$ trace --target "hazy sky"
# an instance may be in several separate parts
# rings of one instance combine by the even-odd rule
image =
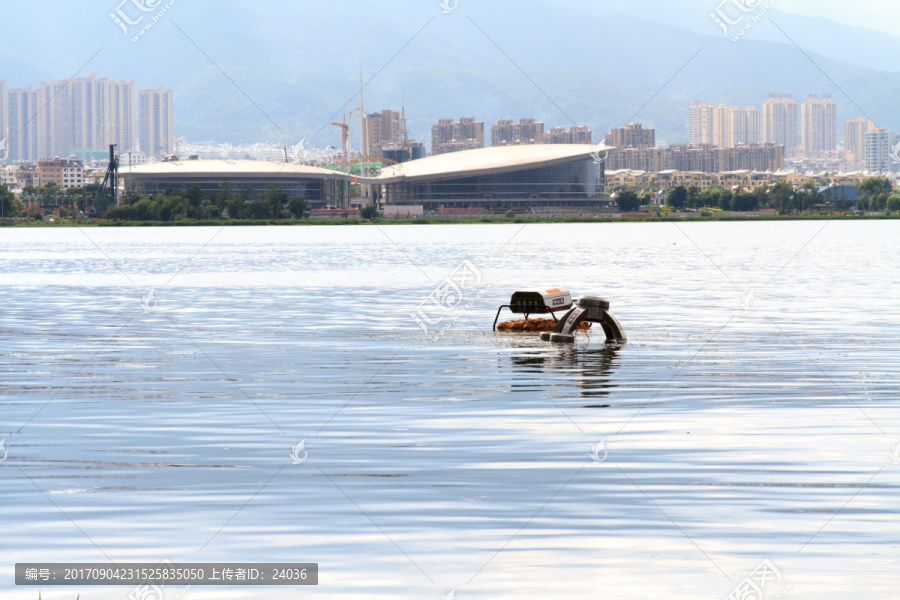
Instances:
[[[730,0],[734,2],[744,2],[753,7],[767,6],[775,12],[793,13],[797,15],[826,18],[841,24],[881,31],[900,37],[900,3],[896,0]],[[716,27],[710,28],[709,14],[724,0],[548,0],[553,3],[578,9],[595,14],[627,14],[645,19],[692,29],[700,33],[714,32]],[[726,7],[725,11],[733,15],[735,9]],[[513,3],[518,0],[499,0]],[[469,3],[475,0],[461,0]]]
[[[880,30],[895,35],[900,35],[900,3],[895,0],[779,0],[776,6],[777,10],[805,15],[825,17],[841,23]]]

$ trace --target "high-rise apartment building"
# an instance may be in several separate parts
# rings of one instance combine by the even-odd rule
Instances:
[[[57,81],[41,85],[41,99],[46,107],[41,110],[39,129],[43,130],[44,152],[39,158],[66,157],[75,152],[88,151],[105,152],[109,144],[117,144],[120,152],[132,149],[135,143],[134,94],[135,85],[133,81],[111,81],[93,74],[88,77]]]
[[[7,147],[9,154],[7,162],[11,163],[20,161],[33,162],[38,161],[38,102],[39,91],[29,86],[25,88],[8,89],[8,118],[7,125],[9,133],[7,141]]]
[[[633,123],[621,128],[614,128],[604,137],[604,143],[608,146],[612,146],[618,149],[637,148],[650,148],[655,147],[656,143],[655,129],[651,128],[645,128],[640,124]]]
[[[60,131],[60,139],[56,140],[54,156],[67,157],[72,150],[99,150],[106,146],[108,128],[110,124],[109,113],[109,88],[107,79],[99,80],[94,76],[86,78],[73,78],[70,82],[64,83],[63,91],[68,97],[61,95],[56,97],[56,101],[61,100],[69,105],[60,107],[69,126]],[[58,111],[57,120],[61,116]]]
[[[760,109],[753,106],[749,106],[744,109],[744,113],[746,120],[746,140],[740,143],[751,145],[762,143],[762,118]]]
[[[859,117],[845,122],[844,131],[844,149],[847,154],[847,160],[852,163],[862,163],[865,159],[865,134],[869,131],[875,129],[875,124],[871,120],[864,117]]]
[[[89,151],[105,152],[108,144],[118,144],[120,152],[132,149],[135,143],[134,94],[134,82],[122,81],[110,81],[93,74],[89,77],[43,83],[36,89],[29,87],[10,90],[6,95],[9,135],[10,160],[34,162],[55,157],[67,157],[74,152]]]
[[[731,148],[719,148],[711,144],[678,145],[661,148],[628,149],[611,152],[604,164],[609,171],[623,169],[656,172],[671,170],[684,171],[697,171],[711,173],[742,170],[757,171],[775,171],[784,169],[785,164],[782,146],[774,144],[760,144],[748,145]]]
[[[691,107],[689,140],[691,145],[712,144],[720,148],[728,148],[761,143],[762,138],[761,129],[761,114],[758,108],[751,106],[744,108],[722,104],[715,106],[703,103],[697,103]]]
[[[900,172],[900,134],[894,131],[883,128],[875,128],[865,133],[864,158],[866,171],[874,172]]]
[[[463,150],[480,148],[484,148],[484,123],[471,118],[462,118],[457,123],[450,119],[442,119],[432,127],[432,154],[436,155]]]
[[[37,102],[38,106],[35,118],[37,125],[37,159],[69,156],[71,145],[71,125],[72,117],[69,99],[69,90],[65,80],[48,83],[41,83],[38,92]]]
[[[491,133],[491,146],[526,145],[543,144],[545,140],[544,131],[544,124],[541,122],[537,122],[532,118],[522,118],[517,124],[510,120],[501,120],[496,124],[492,126]]]
[[[714,139],[719,147],[730,148],[752,144],[757,144],[761,143],[760,126],[760,111],[756,107],[750,106],[743,108],[734,106],[722,111],[717,107],[717,116],[722,115],[714,120]]]
[[[106,144],[116,144],[118,152],[123,154],[129,150],[137,149],[137,139],[136,135],[137,125],[135,108],[137,99],[134,81],[109,81],[108,98],[109,113],[106,128]]]
[[[747,113],[741,107],[733,106],[728,112],[728,117],[725,123],[726,133],[726,144],[720,147],[731,148],[746,144],[748,133]]]
[[[592,131],[586,126],[574,126],[569,129],[562,127],[556,127],[545,133],[544,140],[544,144],[592,144]]]
[[[812,158],[820,156],[824,153],[836,150],[837,146],[837,106],[830,95],[824,95],[821,99],[812,93],[801,107],[801,146],[806,156]]]
[[[439,122],[432,127],[432,140],[431,147],[432,155],[442,154],[451,151],[448,146],[454,142],[454,123],[453,119],[440,119]]]
[[[7,84],[6,80],[0,79],[0,166],[7,163],[9,155],[9,139],[7,119],[8,110],[7,105],[8,99]]]
[[[366,128],[368,136],[369,152],[373,154],[381,154],[386,146],[399,146],[403,144],[402,113],[387,109],[377,113],[371,113],[367,115]]]
[[[720,104],[713,109],[713,139],[712,144],[720,148],[729,148],[734,146],[732,126],[733,126],[732,117],[733,108],[723,104]]]
[[[173,94],[171,89],[160,86],[159,88],[148,90],[139,90],[140,150],[148,157],[160,158],[174,153],[175,147],[175,141],[173,123]]]
[[[774,143],[784,146],[786,153],[798,147],[799,143],[799,112],[797,102],[788,94],[772,94],[768,100],[763,104],[762,113],[762,137],[764,143]]]
[[[689,108],[689,144],[693,145],[708,144],[714,143],[714,130],[713,132],[715,106],[711,104],[703,102],[696,102]]]

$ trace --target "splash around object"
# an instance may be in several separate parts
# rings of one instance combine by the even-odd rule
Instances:
[[[525,319],[501,324],[500,331],[543,331],[540,335],[541,340],[556,343],[574,343],[576,331],[589,329],[591,323],[599,323],[603,329],[608,343],[624,343],[627,339],[621,324],[608,310],[610,305],[607,299],[596,296],[582,296],[574,306],[569,291],[560,287],[551,289],[519,291],[514,293],[509,304],[500,306],[494,321],[494,330],[498,330],[497,321],[502,310],[508,307],[512,313],[524,314]],[[527,319],[532,314],[550,314],[554,320],[541,319],[539,326],[537,321]],[[565,310],[569,311],[561,319],[557,319],[555,313]]]

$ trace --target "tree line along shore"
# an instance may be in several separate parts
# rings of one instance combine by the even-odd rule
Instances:
[[[182,190],[173,188],[152,197],[126,191],[116,207],[103,203],[98,185],[64,189],[52,183],[42,187],[26,187],[17,198],[6,186],[0,186],[0,220],[7,225],[56,225],[93,223],[102,225],[165,224],[173,225],[222,224],[238,225],[283,224],[321,224],[378,222],[401,223],[560,222],[601,222],[613,220],[646,221],[675,218],[693,220],[730,220],[792,218],[888,218],[900,213],[900,191],[895,191],[889,178],[872,177],[855,186],[857,192],[853,200],[824,194],[812,183],[796,190],[785,182],[752,191],[677,186],[669,190],[660,206],[653,203],[651,194],[625,188],[612,189],[610,207],[602,211],[556,211],[543,209],[538,214],[527,209],[487,211],[474,215],[452,216],[436,214],[415,218],[386,218],[373,203],[351,211],[342,211],[337,219],[310,210],[306,200],[291,197],[274,185],[259,193],[247,187],[237,190],[224,183],[214,193],[205,193],[197,186]]]

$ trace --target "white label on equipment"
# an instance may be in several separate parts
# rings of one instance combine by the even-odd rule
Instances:
[[[567,321],[567,324],[570,325],[574,324],[575,322],[585,310],[586,309],[576,309],[571,315]]]

